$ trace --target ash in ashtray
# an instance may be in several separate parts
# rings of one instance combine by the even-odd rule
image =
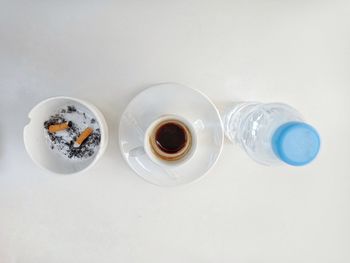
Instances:
[[[45,135],[50,148],[54,151],[69,159],[78,160],[86,159],[93,156],[98,150],[101,139],[100,129],[97,121],[87,113],[78,109],[75,106],[71,105],[59,110],[56,114],[51,116],[48,120],[44,122],[44,127]]]

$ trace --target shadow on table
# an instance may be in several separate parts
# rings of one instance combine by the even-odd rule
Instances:
[[[1,168],[3,163],[4,155],[4,142],[3,137],[4,133],[2,124],[0,122],[0,170]]]

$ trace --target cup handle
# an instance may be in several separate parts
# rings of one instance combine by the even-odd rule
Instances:
[[[129,154],[130,157],[135,157],[143,155],[146,153],[143,146],[138,146],[140,147],[137,147],[133,149],[130,150],[128,154]]]

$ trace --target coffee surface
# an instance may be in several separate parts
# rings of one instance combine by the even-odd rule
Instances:
[[[173,154],[178,152],[184,148],[186,144],[187,140],[187,136],[186,132],[184,128],[178,124],[174,122],[169,122],[162,125],[157,129],[155,139],[156,139],[156,143],[160,150],[166,153]]]

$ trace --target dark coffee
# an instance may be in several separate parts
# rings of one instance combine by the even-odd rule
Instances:
[[[157,157],[167,161],[176,161],[181,159],[186,156],[191,148],[192,142],[192,137],[189,128],[182,122],[178,120],[172,119],[161,121],[151,132],[150,139],[150,145],[154,153]]]
[[[160,126],[156,132],[156,136],[155,137],[157,146],[158,146],[163,152],[171,154],[179,152],[186,144],[187,139],[187,135],[185,129],[181,126],[176,123],[172,122],[169,122],[164,124]]]

